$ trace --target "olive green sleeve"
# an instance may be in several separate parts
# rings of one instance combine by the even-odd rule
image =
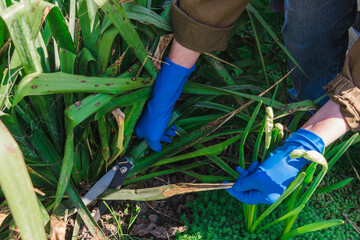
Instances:
[[[226,49],[229,35],[235,21],[243,11],[249,1],[247,0],[174,0],[172,4],[170,13],[176,40],[183,46],[193,50],[201,52],[222,51]]]
[[[355,132],[360,130],[360,40],[358,40],[353,46],[347,55],[345,61],[344,66],[341,73],[340,73],[326,86],[324,88],[327,92],[327,94],[330,98],[332,100],[340,105],[340,109],[342,114],[349,126],[351,130]]]

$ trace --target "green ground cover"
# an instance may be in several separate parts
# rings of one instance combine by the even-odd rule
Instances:
[[[315,194],[311,199],[306,207],[302,211],[294,227],[306,225],[314,222],[332,219],[343,219],[346,224],[319,231],[304,234],[292,239],[302,239],[313,240],[318,239],[345,240],[359,239],[359,235],[351,224],[344,217],[343,213],[355,224],[360,223],[360,201],[359,182],[355,177],[350,165],[344,157],[343,157],[327,174],[320,187],[324,187],[353,176],[355,179],[344,187],[325,194]],[[177,238],[181,240],[214,239],[220,239],[224,240],[229,239],[265,239],[267,240],[278,239],[278,235],[282,229],[282,223],[273,226],[257,234],[250,234],[245,231],[244,218],[241,203],[232,197],[225,191],[208,192],[200,193],[195,201],[189,204],[193,215],[190,217],[182,216],[188,228],[186,232]],[[284,209],[284,205],[282,208],[278,209],[272,213],[270,218],[266,220],[266,224],[283,215]],[[349,150],[353,155],[358,147],[355,146]],[[262,209],[265,209],[263,204]]]

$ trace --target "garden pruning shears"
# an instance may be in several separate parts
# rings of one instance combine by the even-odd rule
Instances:
[[[127,177],[130,171],[134,166],[134,159],[144,155],[149,148],[148,143],[144,140],[133,149],[124,157],[117,161],[117,162],[104,176],[99,179],[85,195],[82,199],[83,203],[87,205],[93,201],[99,196],[107,189],[120,189],[123,183]],[[97,222],[101,215],[106,211],[107,207],[102,201],[96,210],[94,218]],[[180,115],[178,111],[173,111],[170,121],[168,126],[172,126],[175,121]],[[109,200],[106,202],[109,207],[113,201]]]

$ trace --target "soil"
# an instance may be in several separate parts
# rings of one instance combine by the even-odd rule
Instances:
[[[111,205],[114,210],[112,214],[108,211],[102,216],[98,222],[104,233],[111,239],[174,239],[180,233],[184,232],[187,228],[181,220],[181,216],[185,214],[189,218],[191,213],[189,208],[186,203],[194,202],[196,194],[187,194],[175,196],[165,200],[142,202],[116,201]],[[128,186],[130,188],[148,188],[182,182],[195,182],[195,178],[183,174],[179,174],[167,175],[151,179]],[[95,240],[85,226],[82,226],[77,239],[91,240]],[[72,230],[75,219],[73,218],[68,220],[68,229],[66,239],[71,239]],[[113,216],[114,214],[118,221],[119,217],[124,238],[120,238],[119,228],[117,223]],[[141,210],[128,231],[129,224],[134,215],[136,215],[136,209],[140,207]],[[90,207],[90,211],[93,209]]]

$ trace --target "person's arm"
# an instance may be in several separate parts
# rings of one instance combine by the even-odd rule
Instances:
[[[346,133],[350,129],[346,121],[342,115],[340,109],[340,105],[336,103],[331,100],[329,100],[326,104],[317,111],[314,116],[313,116],[300,128],[308,130],[314,133],[323,139],[325,146],[327,146],[340,137]]]
[[[174,63],[181,66],[185,68],[189,68],[190,69],[194,65],[201,53],[197,51],[192,50],[183,46],[174,39],[171,48],[168,58]]]
[[[220,51],[225,50],[230,32],[234,22],[244,9],[249,0],[227,0],[225,5],[222,0],[175,0],[172,4],[170,13],[174,30],[175,36],[170,52],[157,77],[149,100],[144,111],[138,121],[135,130],[138,137],[146,140],[152,150],[158,151],[162,150],[161,142],[171,142],[170,136],[174,136],[176,128],[174,125],[165,131],[171,115],[173,106],[176,101],[179,97],[185,84],[191,73],[195,68],[195,64],[201,52]]]
[[[346,122],[350,129],[354,132],[360,131],[360,40],[358,40],[353,46],[349,52],[346,56],[344,65],[342,71],[327,85],[323,88],[327,91],[327,94],[333,102],[339,105],[339,109],[343,118]],[[337,126],[330,127],[333,129],[337,128]]]

